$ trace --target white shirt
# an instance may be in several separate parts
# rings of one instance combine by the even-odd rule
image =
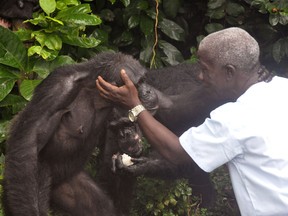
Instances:
[[[288,79],[278,77],[274,77],[269,83],[261,82],[252,86],[234,103],[227,103],[213,111],[208,119],[201,126],[191,128],[184,133],[180,138],[180,142],[183,147],[191,157],[204,171],[209,172],[226,163],[228,164],[231,179],[238,205],[243,216],[265,215],[274,216],[288,216]]]

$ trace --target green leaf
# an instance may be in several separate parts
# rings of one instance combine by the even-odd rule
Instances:
[[[18,38],[16,34],[9,30],[0,26],[0,63],[19,69],[23,71],[26,71],[27,63],[27,51],[20,39]]]
[[[149,3],[145,0],[139,0],[141,1],[137,1],[137,6],[135,7],[139,10],[147,10],[149,6]]]
[[[130,0],[121,0],[121,1],[125,7],[129,6],[130,4]]]
[[[228,2],[226,9],[227,14],[231,16],[237,17],[245,12],[245,10],[243,6],[239,4],[230,2]]]
[[[40,84],[42,80],[23,80],[20,86],[20,90],[19,88],[21,94],[26,100],[30,101],[32,97],[34,90],[36,87],[36,86]]]
[[[270,25],[275,26],[278,24],[280,17],[279,19],[279,14],[270,14],[269,19],[269,21]]]
[[[129,18],[128,23],[129,30],[130,29],[134,28],[139,25],[140,21],[140,17],[137,15],[133,15]]]
[[[288,23],[288,14],[283,14],[282,16],[280,12],[280,14],[279,23],[283,25],[287,25]]]
[[[224,8],[220,8],[216,10],[208,10],[206,14],[206,16],[210,17],[212,19],[220,19],[224,18],[226,14]]]
[[[16,31],[13,32],[18,36],[21,41],[26,41],[31,39],[31,36],[32,30],[28,29],[25,29],[21,28]]]
[[[72,35],[63,35],[62,37],[62,41],[67,44],[75,46],[77,46],[85,48],[92,48],[98,46],[101,42],[101,41],[95,38],[89,37],[76,37]]]
[[[0,78],[0,101],[1,101],[10,93],[14,86],[16,81],[18,80],[14,78]]]
[[[80,5],[71,7],[58,12],[57,16],[55,18],[60,20],[65,19],[66,16],[70,17],[77,14],[84,14],[91,13],[91,9],[89,4],[82,4]]]
[[[75,63],[75,62],[70,56],[66,56],[62,55],[61,56],[57,56],[53,61],[39,61],[39,60],[34,64],[33,71],[37,73],[41,78],[46,78],[48,75],[50,73],[56,68],[61,66]]]
[[[145,34],[144,35],[148,36],[147,35],[153,34],[154,28],[154,21],[152,19],[145,15],[142,15],[140,19],[140,27],[141,31]]]
[[[225,0],[209,0],[208,4],[207,5],[208,9],[212,9],[213,10],[222,6],[227,1]]]
[[[114,44],[120,47],[122,46],[126,46],[132,44],[134,40],[132,33],[128,31],[124,31],[121,35],[114,40],[113,43]]]
[[[222,24],[216,23],[210,23],[205,26],[205,30],[206,30],[208,34],[221,30],[224,28]]]
[[[43,58],[44,59],[51,60],[55,58],[57,56],[58,52],[58,51],[49,50],[45,47],[37,46],[31,46],[28,50],[28,56],[33,56],[31,55],[37,54]]]
[[[165,41],[161,40],[159,42],[159,46],[165,54],[168,57],[163,57],[162,59],[170,65],[176,65],[184,61],[183,57],[181,53],[176,47],[169,43]]]
[[[24,108],[24,107],[27,103],[27,101],[22,97],[18,95],[9,94],[9,96],[8,94],[6,98],[5,96],[5,99],[0,102],[0,107],[5,107],[12,106],[13,114],[17,113],[18,112]]]
[[[8,128],[10,124],[10,121],[6,120],[7,121],[0,121],[0,143],[4,142],[7,138],[8,132]]]
[[[42,47],[46,46],[48,48],[52,50],[60,50],[62,47],[62,41],[60,37],[56,34],[55,33],[51,34],[46,33],[41,31],[36,31],[32,33],[32,36],[39,42]]]
[[[166,0],[164,1],[163,2],[163,8],[165,13],[168,17],[175,18],[179,9],[179,8],[181,4],[180,5],[180,0]]]
[[[182,28],[176,23],[170,20],[164,18],[160,23],[159,21],[159,28],[160,28],[162,32],[172,39],[176,40],[177,41],[184,41],[184,37],[185,33],[184,29]]]
[[[102,22],[101,18],[95,15],[83,14],[72,14],[65,16],[61,17],[62,21],[68,23],[76,24],[81,25],[89,25],[93,26],[100,25]]]
[[[50,14],[54,12],[56,8],[56,1],[54,0],[39,0],[39,4],[40,6],[46,14]]]

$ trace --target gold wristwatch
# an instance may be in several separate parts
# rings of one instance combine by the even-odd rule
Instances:
[[[141,104],[140,104],[136,106],[135,107],[128,111],[128,117],[131,122],[135,122],[137,120],[137,116],[143,111],[146,110],[144,106]]]

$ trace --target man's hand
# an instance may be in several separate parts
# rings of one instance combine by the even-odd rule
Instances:
[[[125,70],[121,70],[121,77],[124,83],[124,85],[120,87],[118,87],[107,82],[106,82],[100,75],[96,81],[96,85],[99,91],[101,96],[107,99],[121,104],[128,107],[130,109],[136,106],[137,105],[141,104],[141,102],[138,96],[138,92],[135,86],[126,73]]]

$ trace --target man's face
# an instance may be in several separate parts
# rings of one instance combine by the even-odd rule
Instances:
[[[209,57],[209,52],[208,52],[204,50],[199,50],[198,53],[199,62],[201,70],[199,77],[207,87],[208,88],[210,88],[217,98],[221,99],[225,98],[227,93],[226,91],[227,86],[227,82],[225,68],[221,65],[217,63],[217,59],[213,59]]]

